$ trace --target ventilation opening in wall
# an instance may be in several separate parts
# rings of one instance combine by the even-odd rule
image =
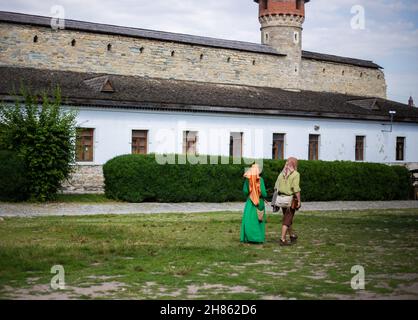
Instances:
[[[38,42],[38,37],[36,34],[33,39],[33,42],[36,43]]]
[[[107,51],[111,51],[112,50],[112,46],[113,45],[109,44],[107,46]]]
[[[74,38],[71,42],[71,46],[74,47],[75,47],[76,43],[76,41]]]

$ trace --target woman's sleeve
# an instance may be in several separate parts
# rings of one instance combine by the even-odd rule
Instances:
[[[267,198],[268,195],[266,189],[264,181],[264,179],[262,179],[260,180],[260,184],[261,194],[262,198]]]
[[[245,180],[243,188],[243,192],[246,197],[248,197],[249,193],[249,184],[248,179],[245,179]]]
[[[300,183],[300,175],[299,173],[293,178],[292,185],[292,189],[294,193],[298,193],[301,192]]]

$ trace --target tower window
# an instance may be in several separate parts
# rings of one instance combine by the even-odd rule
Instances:
[[[75,47],[76,43],[76,41],[74,38],[71,42],[71,46],[74,47]]]
[[[267,10],[268,8],[268,0],[262,0],[261,3],[261,7],[263,10]]]
[[[172,51],[171,53],[171,57],[174,57],[175,55],[175,51]]]
[[[253,66],[257,65],[256,64],[256,62],[255,58],[252,62]]]
[[[324,74],[326,71],[326,69],[324,67],[322,71],[323,71]]]
[[[363,72],[361,72],[360,75],[361,79],[363,76]]]
[[[227,60],[228,63],[232,62],[231,61],[231,57],[228,57]]]
[[[143,53],[145,49],[143,48],[145,47],[141,47],[140,49],[140,53]]]
[[[36,34],[33,39],[33,42],[36,43],[38,42],[38,37]]]
[[[204,58],[204,54],[201,54],[200,56],[200,60],[203,60]]]
[[[111,51],[112,50],[112,46],[113,45],[109,44],[107,46],[107,51]]]
[[[342,72],[342,76],[344,76],[345,75],[345,71],[343,70]]]
[[[297,0],[296,3],[296,9],[299,10],[302,8],[302,0]]]

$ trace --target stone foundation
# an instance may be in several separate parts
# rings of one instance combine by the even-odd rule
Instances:
[[[63,184],[62,189],[63,194],[104,194],[104,184],[103,167],[99,165],[95,165],[93,166],[77,166],[70,180]]]

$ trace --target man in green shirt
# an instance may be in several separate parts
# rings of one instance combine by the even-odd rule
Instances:
[[[276,183],[275,188],[279,195],[292,196],[297,199],[297,205],[290,208],[282,208],[283,214],[282,233],[280,243],[283,246],[287,246],[292,244],[297,241],[298,237],[293,230],[293,219],[297,209],[298,211],[301,207],[301,199],[300,176],[299,172],[297,172],[298,162],[297,158],[289,158],[283,170],[279,176]],[[286,239],[286,234],[290,234],[290,244]]]

